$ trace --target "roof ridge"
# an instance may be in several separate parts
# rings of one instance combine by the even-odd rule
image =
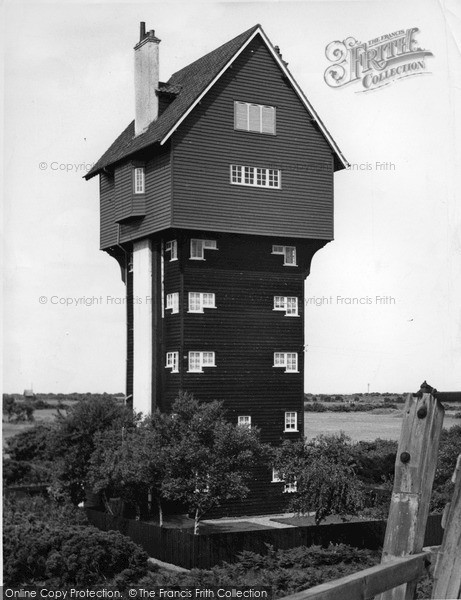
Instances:
[[[247,30],[222,44],[218,47],[198,58],[174,73],[169,77],[168,83],[172,82],[172,80],[178,77],[181,72],[188,71],[195,65],[210,58],[211,55],[217,54],[223,50],[226,46],[235,44],[239,38],[242,38],[242,42],[248,35],[248,37],[252,34],[259,28],[261,28],[261,24],[256,24]]]

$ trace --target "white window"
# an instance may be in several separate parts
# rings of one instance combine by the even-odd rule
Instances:
[[[203,313],[205,308],[216,308],[215,303],[215,293],[189,292],[189,296],[188,311],[194,313]]]
[[[168,260],[172,261],[177,260],[178,256],[178,247],[177,240],[172,240],[167,242],[165,248],[166,252],[170,252],[170,259]]]
[[[283,478],[282,478],[280,473],[274,467],[272,470],[272,483],[278,483],[283,482]]]
[[[274,296],[274,311],[284,311],[286,316],[298,316],[298,298],[296,297]]]
[[[298,431],[297,424],[297,412],[285,412],[285,427],[284,431],[287,432],[296,432]]]
[[[171,309],[172,313],[172,314],[180,312],[179,311],[179,292],[175,292],[177,293],[173,293],[167,294],[166,299],[166,309]]]
[[[190,258],[194,260],[205,260],[204,255],[204,249],[213,250],[217,250],[217,244],[216,240],[196,239],[191,239],[190,248]]]
[[[294,482],[286,483],[284,487],[284,493],[295,493],[297,490],[297,483],[295,480]]]
[[[170,368],[172,373],[174,372],[178,372],[179,371],[178,366],[179,368],[179,352],[167,352],[166,355],[166,368]]]
[[[134,167],[134,194],[141,194],[145,193],[145,167]]]
[[[284,257],[284,266],[297,266],[296,259],[296,247],[292,246],[274,245],[272,247],[272,254],[283,255]]]
[[[188,372],[203,372],[203,367],[215,367],[215,352],[205,351],[190,351],[188,355],[189,363]]]
[[[275,169],[236,165],[231,165],[230,170],[230,180],[231,184],[259,187],[264,187],[277,189],[281,189],[281,170]]]
[[[247,428],[251,428],[251,416],[246,415],[244,416],[238,416],[238,426],[247,427]]]
[[[234,129],[260,133],[264,133],[275,134],[276,130],[276,111],[275,107],[244,102],[234,101]]]
[[[284,367],[286,372],[298,372],[298,354],[290,352],[274,352],[274,367]]]

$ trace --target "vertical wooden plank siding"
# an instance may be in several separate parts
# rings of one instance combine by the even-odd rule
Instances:
[[[421,552],[423,545],[432,487],[437,461],[439,443],[444,414],[444,409],[440,402],[429,394],[422,394],[421,398],[410,394],[406,402],[400,440],[396,460],[394,484],[383,551],[382,563],[386,563],[400,557]],[[408,600],[413,599],[417,581],[415,580],[392,589],[379,596],[379,600]]]

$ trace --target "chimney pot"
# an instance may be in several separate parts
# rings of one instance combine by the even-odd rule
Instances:
[[[144,22],[140,22],[140,41],[142,41],[146,35],[146,23]]]

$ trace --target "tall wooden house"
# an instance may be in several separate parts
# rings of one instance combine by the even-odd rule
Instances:
[[[291,74],[277,47],[273,46],[258,24],[177,72],[165,83],[159,81],[159,39],[141,23],[140,39],[135,48],[135,118],[89,172],[86,179],[100,175],[101,248],[118,260],[127,289],[127,393],[137,411],[150,412],[155,405],[166,411],[180,390],[191,392],[200,400],[223,399],[230,419],[243,426],[258,426],[263,440],[274,444],[303,435],[304,333],[304,285],[314,253],[333,239],[333,173],[347,166],[344,157]],[[272,473],[258,473],[251,495],[240,510],[247,513],[277,510],[287,489]]]

